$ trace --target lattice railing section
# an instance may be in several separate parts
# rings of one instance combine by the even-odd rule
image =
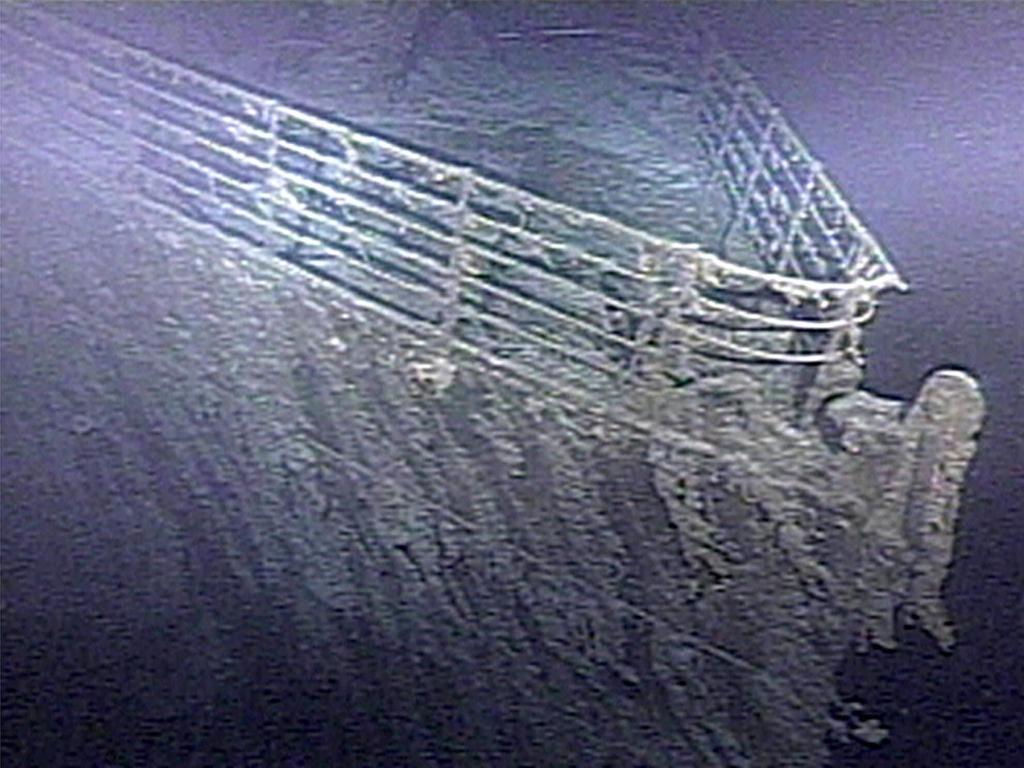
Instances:
[[[473,170],[405,148],[347,124],[237,86],[47,15],[20,15],[39,22],[12,27],[26,43],[25,64],[65,76],[84,96],[59,105],[130,135],[145,197],[262,250],[340,288],[350,299],[411,329],[424,340],[427,351],[418,374],[442,383],[450,378],[449,352],[458,349],[484,354],[508,369],[599,400],[626,381],[663,380],[693,355],[747,362],[819,364],[856,352],[857,328],[871,316],[875,293],[899,280],[880,254],[867,251],[864,239],[842,267],[819,270],[828,280],[811,279],[808,266],[765,272],[732,264],[691,244],[667,241],[601,216],[562,205],[490,179]],[[827,209],[817,204],[809,209],[819,219]],[[809,347],[798,339],[816,338]]]
[[[904,287],[901,280],[876,241],[850,209],[819,164],[750,77],[729,55],[719,50],[707,58],[701,102],[699,139],[721,178],[733,209],[732,227],[740,226],[752,241],[763,268],[771,272],[821,280],[840,281],[868,280],[890,287]]]

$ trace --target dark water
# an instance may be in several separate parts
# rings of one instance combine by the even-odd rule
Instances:
[[[962,365],[981,380],[990,413],[963,499],[957,547],[945,594],[960,640],[952,654],[942,654],[927,636],[907,630],[898,650],[851,654],[838,672],[841,691],[859,699],[892,730],[881,746],[835,745],[835,766],[1011,766],[1020,764],[1024,727],[1024,506],[1021,502],[1024,467],[1024,308],[1024,6],[1009,3],[969,5],[730,5],[706,11],[727,44],[773,97],[888,249],[913,291],[888,298],[869,334],[868,385],[880,392],[911,398],[927,372],[942,365]],[[419,744],[408,730],[387,725],[399,714],[445,709],[454,683],[439,669],[429,684],[416,680],[419,701],[407,701],[404,684],[417,674],[356,621],[334,628],[348,646],[359,684],[346,684],[321,666],[314,650],[301,647],[289,618],[272,604],[250,605],[225,569],[209,523],[190,509],[189,489],[161,470],[167,457],[158,439],[147,440],[148,403],[120,404],[136,435],[109,444],[141,446],[138,461],[151,481],[136,490],[177,521],[197,548],[188,555],[162,534],[159,516],[145,503],[95,524],[89,511],[111,507],[102,494],[111,471],[102,449],[81,457],[68,436],[63,457],[37,451],[53,371],[71,375],[62,362],[65,350],[88,342],[72,328],[30,329],[19,325],[41,315],[12,303],[4,308],[3,393],[3,557],[5,605],[34,602],[44,607],[33,621],[12,625],[5,607],[3,662],[4,753],[16,764],[47,765],[206,765],[326,765],[345,743],[357,742],[382,765],[414,764]],[[5,226],[42,232],[52,220],[48,200],[25,198],[4,167]],[[82,370],[101,392],[130,391],[134,370]],[[48,475],[47,465],[71,457],[94,485],[67,483]],[[487,739],[486,711],[477,723],[435,723],[453,739]],[[202,605],[217,605],[237,623],[235,628],[204,626]],[[208,594],[166,577],[180,570],[223,590]],[[239,660],[215,681],[201,652]],[[64,211],[64,226],[111,233],[114,222],[84,222]],[[88,352],[96,369],[118,356],[101,348]],[[473,764],[471,756],[445,753],[450,764]],[[36,727],[13,729],[12,721]]]

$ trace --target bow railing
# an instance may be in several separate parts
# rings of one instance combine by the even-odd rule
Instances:
[[[906,287],[877,241],[854,214],[833,183],[777,109],[737,62],[717,45],[710,45],[711,52],[706,58],[700,96],[699,138],[729,197],[732,208],[731,228],[740,228],[751,241],[762,268],[770,272],[826,281],[864,281],[876,287],[902,289]]]
[[[208,74],[45,13],[31,13],[32,25],[8,24],[27,41],[26,60],[64,76],[90,98],[65,105],[127,134],[136,152],[142,190],[148,198],[286,260],[411,327],[442,352],[467,344],[546,376],[558,376],[596,394],[611,385],[671,371],[682,355],[744,363],[819,364],[858,354],[858,328],[871,317],[878,291],[903,285],[879,249],[813,163],[803,178],[806,152],[728,59],[714,57],[704,98],[702,140],[720,164],[738,216],[750,227],[770,227],[753,213],[774,205],[771,234],[760,238],[763,270],[736,264],[695,244],[657,237],[604,216],[571,207],[492,179],[478,170],[396,143],[352,124]]]

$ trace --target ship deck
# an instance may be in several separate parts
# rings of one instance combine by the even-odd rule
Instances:
[[[171,4],[112,4],[90,9],[70,8],[62,14],[101,33],[115,30],[120,39],[224,80],[284,99],[438,157],[450,159],[525,190],[680,241],[712,241],[723,225],[724,194],[709,200],[709,170],[696,139],[696,98],[700,65],[695,32],[678,18],[666,19],[667,33],[659,50],[636,48],[631,30],[637,22],[613,7],[517,8],[424,3],[362,3],[310,6],[300,11],[276,3],[247,4],[244,14],[231,3],[184,5]]]

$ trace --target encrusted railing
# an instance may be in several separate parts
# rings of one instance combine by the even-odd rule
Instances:
[[[858,327],[872,316],[876,292],[901,284],[896,273],[792,135],[751,84],[723,56],[712,59],[704,110],[704,140],[725,171],[726,183],[739,214],[750,226],[763,228],[763,270],[737,265],[696,245],[665,240],[597,214],[575,209],[493,180],[476,171],[406,148],[349,124],[227,82],[42,13],[40,23],[15,29],[31,41],[28,58],[78,84],[99,107],[87,116],[127,132],[136,150],[142,188],[148,198],[260,248],[338,286],[351,298],[416,330],[441,356],[461,345],[488,352],[543,377],[554,377],[598,396],[606,386],[653,373],[673,375],[681,357],[694,355],[751,363],[818,364],[858,354]],[[422,366],[422,375],[446,378],[446,366]]]
[[[730,199],[733,214],[730,230],[740,226],[752,243],[762,267],[766,271],[817,280],[867,281],[882,287],[905,288],[903,282],[875,239],[855,216],[830,179],[750,75],[719,47],[713,45],[705,63],[701,96],[699,138]]]

